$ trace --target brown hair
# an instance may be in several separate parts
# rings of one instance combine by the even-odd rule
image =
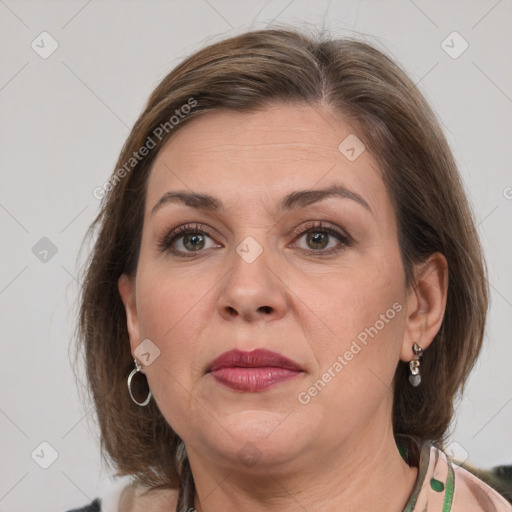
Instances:
[[[470,210],[453,157],[436,117],[413,82],[391,59],[371,45],[354,39],[314,37],[292,29],[270,29],[245,33],[211,45],[190,56],[166,76],[154,90],[123,147],[109,189],[87,234],[98,233],[83,279],[78,332],[79,345],[84,350],[87,377],[99,421],[102,453],[113,462],[117,475],[132,475],[137,483],[154,489],[181,488],[178,511],[193,502],[193,481],[183,444],[164,418],[154,400],[142,409],[133,403],[127,391],[126,378],[134,366],[128,338],[125,313],[116,283],[123,272],[133,276],[136,272],[143,221],[146,185],[152,163],[164,143],[185,124],[209,110],[227,109],[250,113],[272,102],[293,102],[322,103],[356,127],[357,133],[379,163],[397,218],[399,242],[407,284],[414,286],[412,268],[437,250],[448,259],[449,283],[446,311],[441,328],[422,360],[423,383],[417,389],[409,385],[407,364],[401,362],[396,369],[393,414],[394,434],[410,434],[442,445],[451,421],[455,396],[463,386],[481,348],[487,305],[488,288],[482,252]],[[162,125],[167,127],[157,146],[126,172],[126,163]],[[195,106],[170,127],[169,120],[186,104]]]

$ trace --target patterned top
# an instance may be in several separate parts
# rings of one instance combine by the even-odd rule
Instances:
[[[472,473],[457,464],[441,450],[432,444],[412,437],[398,436],[397,443],[403,458],[411,465],[418,467],[418,476],[410,497],[403,512],[512,512],[512,504],[505,499],[502,495]]]
[[[397,439],[397,445],[402,456],[409,465],[418,467],[418,476],[408,501],[402,512],[512,512],[512,504],[485,482],[447,456],[444,452],[432,444],[411,436],[399,435]],[[111,495],[107,495],[104,500],[97,498],[85,507],[74,509],[67,512],[118,512],[118,504],[122,489],[118,488]],[[510,485],[510,474],[500,482],[505,486]],[[493,473],[482,472],[488,479]]]

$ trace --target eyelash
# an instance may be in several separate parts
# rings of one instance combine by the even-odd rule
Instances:
[[[314,253],[317,255],[331,255],[352,244],[352,239],[348,233],[334,228],[321,222],[308,225],[297,230],[293,234],[295,238],[293,243],[302,236],[310,232],[317,232],[331,235],[338,239],[341,243],[337,246],[329,249],[317,250],[297,249],[303,252]],[[183,252],[174,250],[170,248],[175,241],[187,234],[202,234],[212,238],[205,226],[198,224],[190,224],[180,226],[172,230],[158,241],[158,251],[163,252],[168,251],[180,257],[194,257],[199,253],[204,252],[204,250]]]

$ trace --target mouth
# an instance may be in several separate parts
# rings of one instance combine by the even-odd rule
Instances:
[[[224,353],[212,361],[207,372],[218,382],[234,390],[248,392],[258,392],[280,383],[294,378],[303,373],[303,369],[295,362],[278,353],[262,349],[257,349],[249,352],[237,350],[233,350]]]

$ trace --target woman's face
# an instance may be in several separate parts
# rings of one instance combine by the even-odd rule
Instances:
[[[341,441],[381,431],[391,425],[392,379],[405,344],[412,345],[414,340],[407,339],[405,277],[398,246],[395,214],[376,163],[349,125],[335,118],[326,108],[297,105],[274,105],[251,115],[224,111],[207,113],[179,130],[157,156],[149,178],[139,262],[134,286],[122,277],[119,288],[127,311],[131,350],[144,367],[153,396],[166,420],[185,442],[188,451],[227,464],[273,464],[332,453]],[[212,368],[213,360],[232,350],[246,352],[261,350],[277,353],[295,363],[292,367],[262,351],[259,358],[226,359]],[[190,232],[171,234],[177,229],[189,226]],[[194,195],[210,195],[215,201],[202,200]],[[145,357],[136,349],[144,339],[144,347]]]

